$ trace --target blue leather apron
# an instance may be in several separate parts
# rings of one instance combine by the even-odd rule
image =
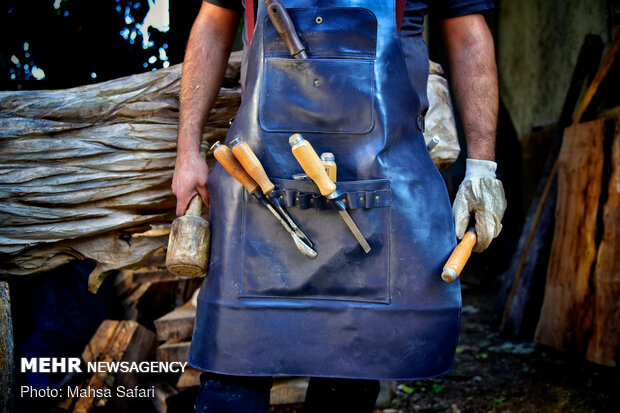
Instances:
[[[260,159],[294,220],[314,242],[318,257],[312,260],[299,253],[289,236],[270,213],[251,196],[218,163],[208,177],[212,233],[211,256],[207,278],[198,298],[198,308],[189,361],[192,366],[212,372],[239,375],[289,375],[389,379],[415,379],[445,374],[451,367],[457,342],[461,303],[459,282],[444,283],[439,274],[455,243],[452,213],[445,185],[427,152],[422,135],[423,122],[419,100],[408,79],[396,27],[394,1],[348,0],[283,0],[310,57],[306,60],[292,59],[266,14],[264,3],[259,1],[256,28],[249,52],[246,84],[241,105],[225,143],[239,136],[249,144]],[[320,195],[314,183],[291,180],[302,169],[293,156],[288,141],[290,135],[300,131],[318,153],[333,152],[338,166],[337,188],[343,193],[351,216],[373,249],[366,255],[336,211]]]

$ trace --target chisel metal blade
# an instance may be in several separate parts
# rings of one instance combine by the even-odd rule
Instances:
[[[292,229],[288,224],[282,217],[273,207],[273,206],[262,197],[257,197],[260,203],[267,207],[270,212],[274,215],[291,236],[299,251],[303,254],[311,258],[315,258],[317,256],[317,252],[305,243]]]
[[[258,202],[268,208],[285,229],[292,237],[297,249],[303,254],[311,258],[315,258],[318,254],[311,246],[307,244],[295,233],[291,227],[278,213],[273,207],[258,190],[259,186],[245,170],[228,147],[219,143],[219,140],[211,148],[215,157],[226,170],[239,182],[246,188],[246,190],[256,198]]]
[[[279,201],[274,201],[278,198],[269,197],[269,199],[272,204],[280,213],[283,218],[289,225],[295,234],[305,242],[309,247],[313,248],[314,245],[307,235],[297,226],[290,216],[284,209]]]
[[[284,209],[280,200],[275,192],[275,186],[268,177],[260,161],[248,144],[238,137],[231,141],[232,151],[234,155],[245,170],[258,184],[270,203],[275,207],[299,238],[305,242],[308,246],[312,248],[313,244],[308,237],[295,223],[291,217]]]
[[[340,215],[360,245],[367,254],[371,249],[369,245],[357,226],[352,219],[346,210],[339,210],[338,211]]]
[[[336,185],[328,175],[323,164],[311,144],[300,134],[296,133],[289,138],[289,144],[291,145],[293,154],[306,173],[315,183],[323,196],[335,203],[341,216],[356,239],[365,252],[368,253],[371,248],[346,210],[346,207],[343,201],[338,199],[341,194],[337,190]]]

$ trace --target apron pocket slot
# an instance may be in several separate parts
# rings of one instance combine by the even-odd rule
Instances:
[[[259,119],[261,128],[268,132],[292,132],[365,134],[374,127],[374,59],[299,59],[267,57],[264,62],[264,75],[262,86]]]
[[[337,211],[328,206],[314,207],[320,198],[315,184],[290,180],[272,179],[285,201],[288,213],[313,242],[318,255],[315,259],[306,258],[297,250],[290,236],[266,208],[250,197],[246,197],[244,203],[244,225],[241,258],[241,277],[239,285],[239,298],[256,298],[315,299],[363,302],[389,304],[391,210],[389,206],[391,197],[390,182],[386,179],[338,182],[338,188],[346,197],[358,197],[357,208],[347,210],[371,247],[371,251],[366,255]],[[376,202],[367,203],[365,199],[370,197]]]

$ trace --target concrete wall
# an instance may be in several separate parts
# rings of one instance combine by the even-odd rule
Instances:
[[[549,125],[558,119],[568,88],[580,47],[586,34],[600,34],[605,44],[609,42],[607,11],[607,2],[602,0],[504,0],[496,3],[498,7],[498,62],[500,93],[509,112],[519,137],[532,131],[532,127]]]

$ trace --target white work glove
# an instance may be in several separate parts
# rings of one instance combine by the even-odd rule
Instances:
[[[466,159],[466,175],[459,188],[453,204],[453,211],[455,222],[456,235],[459,240],[463,237],[467,228],[471,213],[474,213],[477,238],[477,243],[473,249],[474,252],[481,252],[485,250],[494,238],[498,236],[502,228],[501,221],[507,204],[502,183],[496,177],[495,172],[498,165],[492,161],[473,159]]]

